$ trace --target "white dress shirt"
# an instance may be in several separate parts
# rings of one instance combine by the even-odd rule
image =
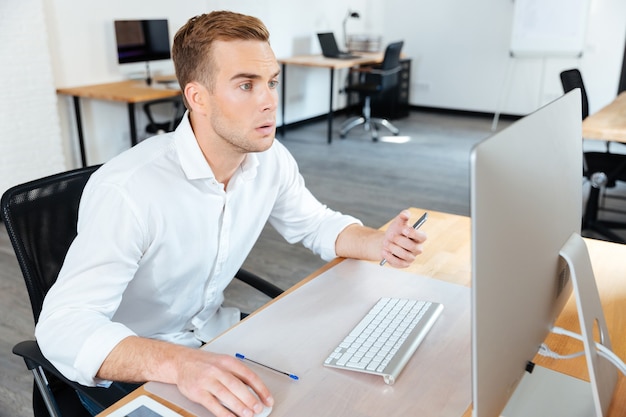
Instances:
[[[223,291],[245,260],[268,220],[289,243],[299,242],[328,261],[335,256],[335,242],[339,233],[349,224],[360,223],[357,219],[331,210],[314,198],[306,188],[295,161],[283,145],[277,141],[265,152],[248,154],[226,188],[217,182],[198,145],[186,116],[175,132],[150,138],[109,161],[94,173],[85,188],[79,209],[78,234],[69,251],[57,281],[48,294],[36,330],[36,336],[44,354],[66,377],[85,385],[108,385],[95,376],[105,358],[122,339],[132,335],[164,340],[189,346],[199,346],[239,321],[239,311],[222,308]]]

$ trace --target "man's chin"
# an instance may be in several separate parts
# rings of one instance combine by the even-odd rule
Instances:
[[[263,152],[269,149],[272,145],[275,139],[274,134],[270,136],[266,136],[258,137],[254,139],[247,142],[245,148],[241,148],[246,152]]]

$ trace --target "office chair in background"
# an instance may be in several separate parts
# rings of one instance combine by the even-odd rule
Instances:
[[[3,194],[0,204],[2,217],[22,272],[29,295],[35,323],[38,321],[45,295],[56,280],[68,249],[75,236],[79,202],[86,182],[98,166],[91,166],[49,176],[12,187]],[[107,407],[128,393],[114,385],[109,388],[86,387],[65,378],[42,354],[35,339],[16,344],[12,351],[23,358],[27,367],[34,374],[33,399],[34,416],[90,416],[81,404],[75,391],[79,391],[103,407]],[[282,293],[281,289],[242,268],[237,275],[238,279],[272,298]]]
[[[363,125],[365,130],[371,132],[373,142],[378,140],[378,132],[379,126],[383,126],[395,135],[399,135],[399,130],[392,124],[388,120],[383,118],[371,117],[371,99],[382,95],[398,87],[401,69],[400,56],[403,45],[403,40],[389,44],[385,51],[383,62],[379,65],[356,68],[351,70],[359,73],[359,81],[355,84],[349,84],[344,90],[349,93],[352,92],[358,93],[359,97],[363,102],[362,115],[349,119],[343,123],[340,129],[340,137],[345,138],[346,134],[352,129],[357,126]]]
[[[598,215],[601,208],[601,190],[614,187],[618,181],[626,182],[626,155],[609,152],[609,146],[607,141],[607,147],[605,152],[589,151],[584,152],[584,161],[583,174],[590,184],[589,195],[584,209],[582,229],[595,232],[608,240],[620,243],[626,243],[626,240],[610,229],[626,229],[626,223],[598,219]],[[576,88],[580,88],[582,101],[581,115],[583,120],[588,116],[588,99],[581,74],[578,69],[571,69],[561,72],[560,77],[564,92],[566,93]],[[602,210],[613,211],[604,208]]]
[[[146,132],[150,134],[156,134],[170,132],[176,128],[182,119],[186,109],[182,100],[182,97],[174,97],[147,102],[143,105],[143,109],[149,122],[145,129]],[[157,113],[156,109],[166,110],[164,111],[170,115],[164,120],[157,121],[155,115]]]

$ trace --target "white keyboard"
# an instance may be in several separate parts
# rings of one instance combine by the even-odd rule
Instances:
[[[379,375],[383,376],[385,383],[392,385],[404,367],[440,315],[444,305],[434,302],[394,298],[381,298],[333,351],[324,362],[326,366]]]

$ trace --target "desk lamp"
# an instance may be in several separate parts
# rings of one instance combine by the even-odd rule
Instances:
[[[344,19],[343,20],[343,36],[344,42],[346,49],[350,49],[348,47],[348,41],[346,33],[346,26],[348,19],[352,18],[359,19],[360,17],[359,13],[355,11],[348,9],[347,13]]]

